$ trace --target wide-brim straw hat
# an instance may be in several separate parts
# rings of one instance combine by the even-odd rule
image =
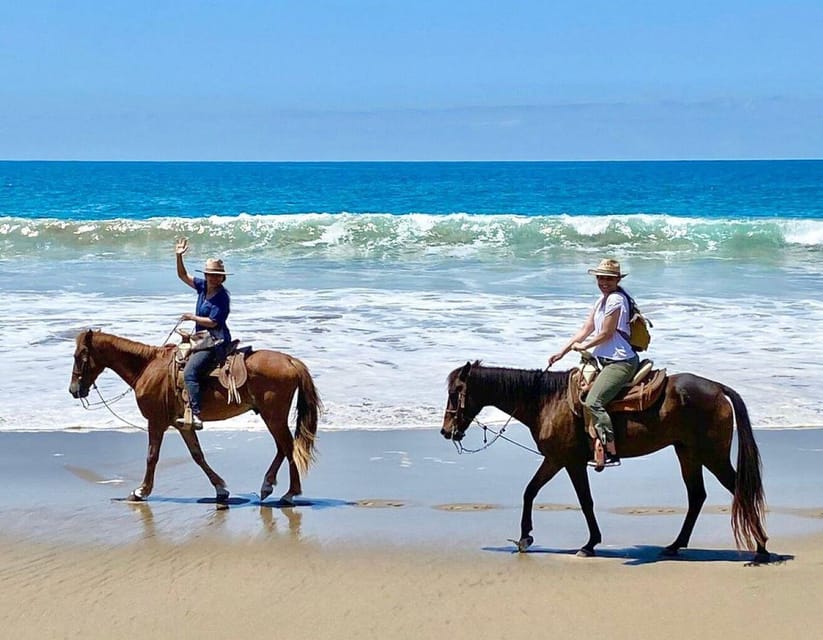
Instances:
[[[201,272],[206,275],[212,274],[227,276],[232,274],[225,270],[224,262],[220,259],[210,258],[206,260],[204,269]]]
[[[621,272],[620,262],[612,259],[602,259],[597,267],[588,270],[588,274],[598,276],[606,276],[622,278],[629,274]]]

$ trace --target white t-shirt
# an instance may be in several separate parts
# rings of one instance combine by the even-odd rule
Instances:
[[[625,336],[630,334],[629,317],[629,304],[626,296],[618,292],[611,292],[603,305],[603,296],[601,296],[595,304],[594,318],[595,334],[600,333],[606,316],[615,313],[619,313],[617,329],[609,340],[594,347],[592,351],[594,356],[616,360],[627,360],[634,357],[635,353]]]

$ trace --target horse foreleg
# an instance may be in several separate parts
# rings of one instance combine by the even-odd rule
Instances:
[[[697,519],[707,496],[702,473],[702,463],[695,459],[694,452],[677,445],[675,449],[680,463],[682,477],[687,489],[688,503],[688,510],[680,532],[674,542],[664,548],[662,554],[666,556],[674,556],[678,554],[679,549],[687,547]]]
[[[214,487],[216,492],[216,500],[219,502],[226,502],[230,495],[224,480],[210,467],[206,461],[197,436],[195,430],[183,429],[180,433],[194,461],[205,473]]]
[[[128,499],[135,501],[142,501],[150,495],[153,489],[154,477],[156,468],[159,458],[159,454],[166,428],[154,426],[150,424],[148,430],[148,449],[146,463],[146,470],[142,484],[129,495]]]
[[[602,540],[601,532],[597,523],[594,511],[594,504],[590,488],[586,465],[584,464],[567,466],[566,468],[585,518],[589,532],[589,541],[576,553],[580,557],[591,557],[595,555],[595,548]]]
[[[530,535],[533,528],[532,515],[533,503],[535,498],[542,487],[556,474],[559,469],[558,465],[545,457],[537,471],[526,487],[523,498],[523,508],[521,520],[521,533],[519,541],[514,541],[519,552],[523,552],[529,548],[533,542],[533,537]]]

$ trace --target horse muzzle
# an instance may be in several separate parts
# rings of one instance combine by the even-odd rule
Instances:
[[[447,430],[444,426],[440,432],[442,436],[448,440],[458,441],[458,442],[462,440],[464,436],[464,432],[453,428]]]
[[[71,396],[76,399],[87,398],[89,391],[89,387],[85,387],[81,385],[76,381],[72,381],[70,385],[68,390]]]

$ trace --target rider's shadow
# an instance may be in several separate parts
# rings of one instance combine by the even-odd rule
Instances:
[[[698,548],[681,549],[676,556],[662,556],[663,547],[643,545],[633,547],[597,549],[595,557],[625,560],[623,564],[630,566],[635,566],[665,562],[726,562],[743,563],[747,565],[755,565],[766,564],[754,562],[754,552],[730,550],[696,549]],[[577,549],[561,549],[532,546],[523,555],[536,554],[577,555]],[[518,553],[517,547],[513,545],[498,547],[483,547],[484,551],[503,553]],[[771,553],[769,564],[780,564],[794,559],[794,555],[784,555]]]

